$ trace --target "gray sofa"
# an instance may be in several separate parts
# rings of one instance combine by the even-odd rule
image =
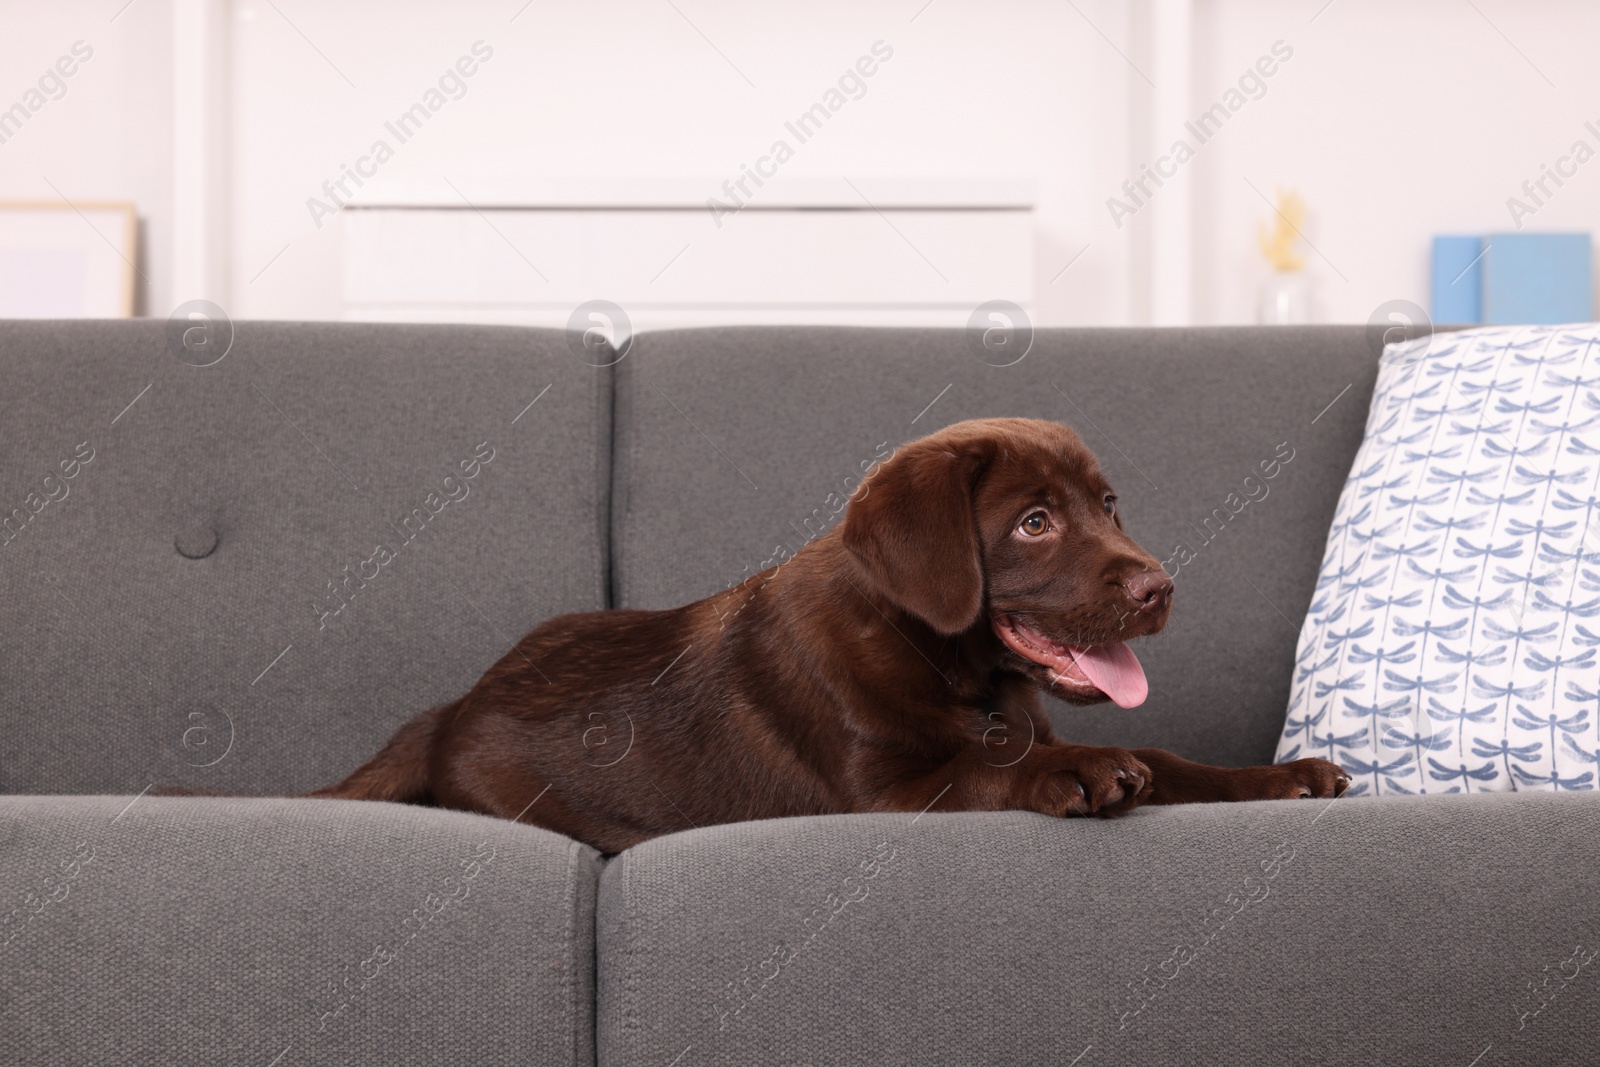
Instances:
[[[1377,362],[1361,328],[1041,331],[1021,363],[988,366],[956,330],[726,329],[645,334],[615,367],[589,366],[559,332],[494,328],[241,323],[222,361],[195,367],[160,323],[0,323],[0,1020],[0,1062],[26,1064],[795,1064],[1594,1063],[1600,1021],[1600,967],[1578,965],[1600,943],[1600,796],[1534,793],[1148,809],[1115,821],[1057,821],[1026,813],[845,816],[693,827],[610,858],[539,828],[451,812],[346,801],[152,797],[153,783],[246,794],[290,794],[337,780],[414,712],[459,693],[541,619],[579,609],[672,606],[719,590],[829,527],[862,459],[960,418],[1008,414],[1056,419],[1078,427],[1116,484],[1131,533],[1161,558],[1189,543],[1168,632],[1141,645],[1152,697],[1138,710],[1052,708],[1059,731],[1086,743],[1159,746],[1218,764],[1270,761],[1329,519],[1361,435]],[[1284,442],[1292,451],[1268,493],[1225,524],[1206,518]],[[592,737],[602,763],[628,739]]]

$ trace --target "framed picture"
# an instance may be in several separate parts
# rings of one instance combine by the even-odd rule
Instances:
[[[108,318],[133,316],[137,226],[134,205],[128,202],[86,201],[74,204],[40,201],[0,201],[0,318]]]

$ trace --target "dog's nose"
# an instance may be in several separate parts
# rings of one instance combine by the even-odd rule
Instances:
[[[1164,570],[1158,569],[1139,571],[1126,579],[1123,584],[1124,588],[1133,601],[1138,604],[1141,610],[1156,610],[1169,598],[1173,591],[1174,583]]]

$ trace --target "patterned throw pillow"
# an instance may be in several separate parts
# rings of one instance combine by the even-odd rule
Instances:
[[[1351,793],[1395,794],[1594,789],[1600,765],[1600,422],[1600,326],[1482,328],[1390,346],[1385,350],[1362,444],[1336,510],[1315,595],[1303,625],[1279,761],[1315,755],[1338,762],[1356,778]]]

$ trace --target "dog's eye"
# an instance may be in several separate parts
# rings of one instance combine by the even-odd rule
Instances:
[[[1030,536],[1039,536],[1049,528],[1048,516],[1043,512],[1035,512],[1023,519],[1019,527],[1022,532]]]
[[[1114,514],[1117,497],[1111,494],[1107,494],[1104,499],[1104,510],[1109,514]]]

